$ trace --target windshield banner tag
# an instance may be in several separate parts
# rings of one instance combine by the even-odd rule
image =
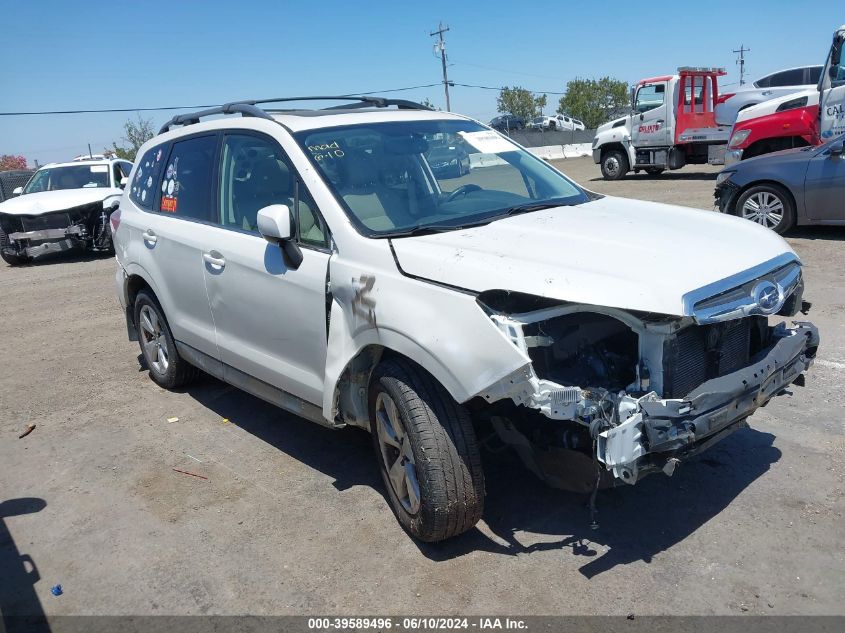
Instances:
[[[95,173],[101,173],[108,172],[108,166],[106,165],[94,165],[90,166],[90,172]]]
[[[477,149],[480,153],[489,154],[496,154],[506,152],[516,151],[517,147],[496,132],[485,130],[483,131],[467,132],[461,131],[459,133],[469,145]]]

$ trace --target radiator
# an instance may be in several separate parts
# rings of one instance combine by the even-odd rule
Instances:
[[[664,344],[663,366],[664,372],[663,398],[678,398],[684,396],[707,380],[725,375],[741,368],[749,363],[751,352],[751,331],[754,324],[754,319],[745,318],[716,324],[688,327],[667,340]]]

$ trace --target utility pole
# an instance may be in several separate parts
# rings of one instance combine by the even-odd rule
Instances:
[[[451,110],[450,106],[449,85],[447,71],[445,47],[445,41],[442,34],[449,31],[449,27],[440,22],[438,30],[431,32],[429,36],[433,36],[437,35],[439,38],[434,47],[435,53],[439,52],[441,56],[443,80],[446,102],[446,108],[449,113]]]
[[[739,58],[735,61],[740,67],[740,79],[739,84],[744,86],[745,82],[744,78],[745,74],[745,60],[744,53],[751,52],[751,49],[746,49],[742,43],[740,49],[734,49],[732,52],[739,54]]]

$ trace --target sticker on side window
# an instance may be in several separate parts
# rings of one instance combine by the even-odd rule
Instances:
[[[161,200],[161,211],[171,213],[175,213],[177,209],[177,198],[172,196],[163,196]]]
[[[108,166],[106,165],[94,165],[90,166],[90,172],[93,173],[103,173],[108,172]]]
[[[481,153],[486,154],[496,154],[505,152],[516,151],[517,147],[496,132],[484,130],[475,132],[459,132],[460,136],[470,145]]]

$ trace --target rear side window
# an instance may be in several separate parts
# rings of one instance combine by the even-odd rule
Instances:
[[[159,146],[147,151],[139,161],[134,177],[131,183],[130,198],[136,205],[145,209],[152,209],[155,197],[156,188],[161,172],[161,168],[165,158],[163,147]]]
[[[216,134],[174,142],[170,155],[165,164],[161,185],[161,196],[157,211],[182,217],[207,221],[212,221],[212,200],[213,166],[217,142]]]
[[[781,72],[772,75],[768,87],[780,87],[798,85],[802,85],[804,82],[804,69],[800,68]]]
[[[821,76],[822,70],[822,66],[817,66],[811,67],[808,70],[809,75],[808,84],[814,85],[818,84]]]

